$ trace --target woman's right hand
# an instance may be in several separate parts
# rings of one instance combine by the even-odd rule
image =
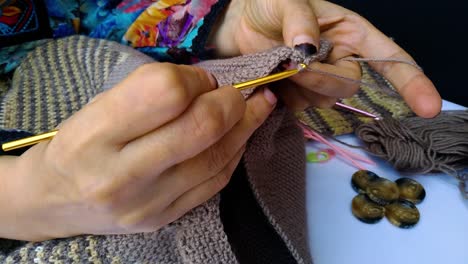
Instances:
[[[204,202],[221,190],[228,182],[244,151],[246,142],[255,130],[262,124],[274,107],[277,98],[268,90],[258,91],[246,102],[238,90],[232,87],[224,87],[217,89],[215,79],[198,67],[156,63],[142,66],[114,88],[104,92],[62,124],[58,133],[51,141],[41,143],[26,151],[21,157],[9,158],[10,165],[6,175],[12,175],[2,188],[12,199],[7,206],[11,208],[10,218],[0,220],[0,237],[34,241],[85,234],[118,234],[155,231],[180,217],[189,210]]]

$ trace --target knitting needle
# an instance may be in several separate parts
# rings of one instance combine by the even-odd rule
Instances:
[[[236,84],[232,85],[237,89],[242,90],[270,83],[272,82],[290,77],[296,74],[308,66],[304,64],[300,64],[297,68],[270,75],[256,79]],[[58,130],[55,130],[50,132],[17,140],[9,142],[2,144],[2,148],[4,152],[36,144],[42,141],[50,139],[57,134]]]
[[[380,120],[380,117],[371,113],[349,106],[339,102],[336,102],[335,105],[342,108],[349,110],[353,112],[361,114],[368,117],[374,118],[376,120]]]

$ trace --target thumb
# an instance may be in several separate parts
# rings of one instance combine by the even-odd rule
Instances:
[[[308,56],[316,53],[319,47],[320,31],[317,19],[312,8],[309,4],[307,0],[296,0],[292,1],[277,1],[278,5],[276,10],[281,10],[283,29],[282,29],[284,41],[287,46],[301,48]]]

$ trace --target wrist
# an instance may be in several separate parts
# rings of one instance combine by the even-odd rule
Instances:
[[[0,175],[0,237],[5,238],[19,240],[24,240],[27,236],[20,220],[20,216],[22,211],[19,200],[22,200],[21,196],[25,193],[17,189],[17,180],[20,175],[18,168],[19,157],[9,156],[2,156],[0,159],[0,171],[2,172]]]
[[[0,178],[0,237],[10,239],[30,241],[38,241],[55,238],[69,236],[74,234],[67,229],[67,208],[71,208],[69,200],[65,199],[56,193],[56,188],[63,189],[58,186],[58,183],[51,183],[48,179],[50,173],[46,172],[47,165],[40,159],[34,158],[43,155],[44,145],[40,144],[32,148],[19,157],[14,157],[6,156],[0,157],[0,171],[2,171]]]

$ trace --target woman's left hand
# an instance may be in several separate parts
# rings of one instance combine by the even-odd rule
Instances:
[[[361,69],[357,62],[347,61],[339,59],[355,56],[367,58],[394,59],[413,61],[410,55],[361,16],[349,10],[326,1],[315,0],[233,0],[217,30],[212,37],[212,41],[217,48],[220,56],[233,56],[266,50],[278,45],[297,46],[307,52],[314,53],[318,48],[320,36],[332,42],[334,47],[328,59],[322,63],[316,62],[309,65],[312,69],[328,72],[357,80],[361,79]],[[441,108],[441,98],[431,81],[418,69],[413,66],[402,63],[377,62],[370,64],[374,69],[389,80],[416,114],[423,117],[432,117],[439,113]],[[282,98],[293,109],[302,109],[310,105],[321,106],[332,106],[337,98],[351,97],[359,88],[358,84],[324,75],[312,72],[303,72],[291,78],[287,83],[289,87],[279,91]]]

